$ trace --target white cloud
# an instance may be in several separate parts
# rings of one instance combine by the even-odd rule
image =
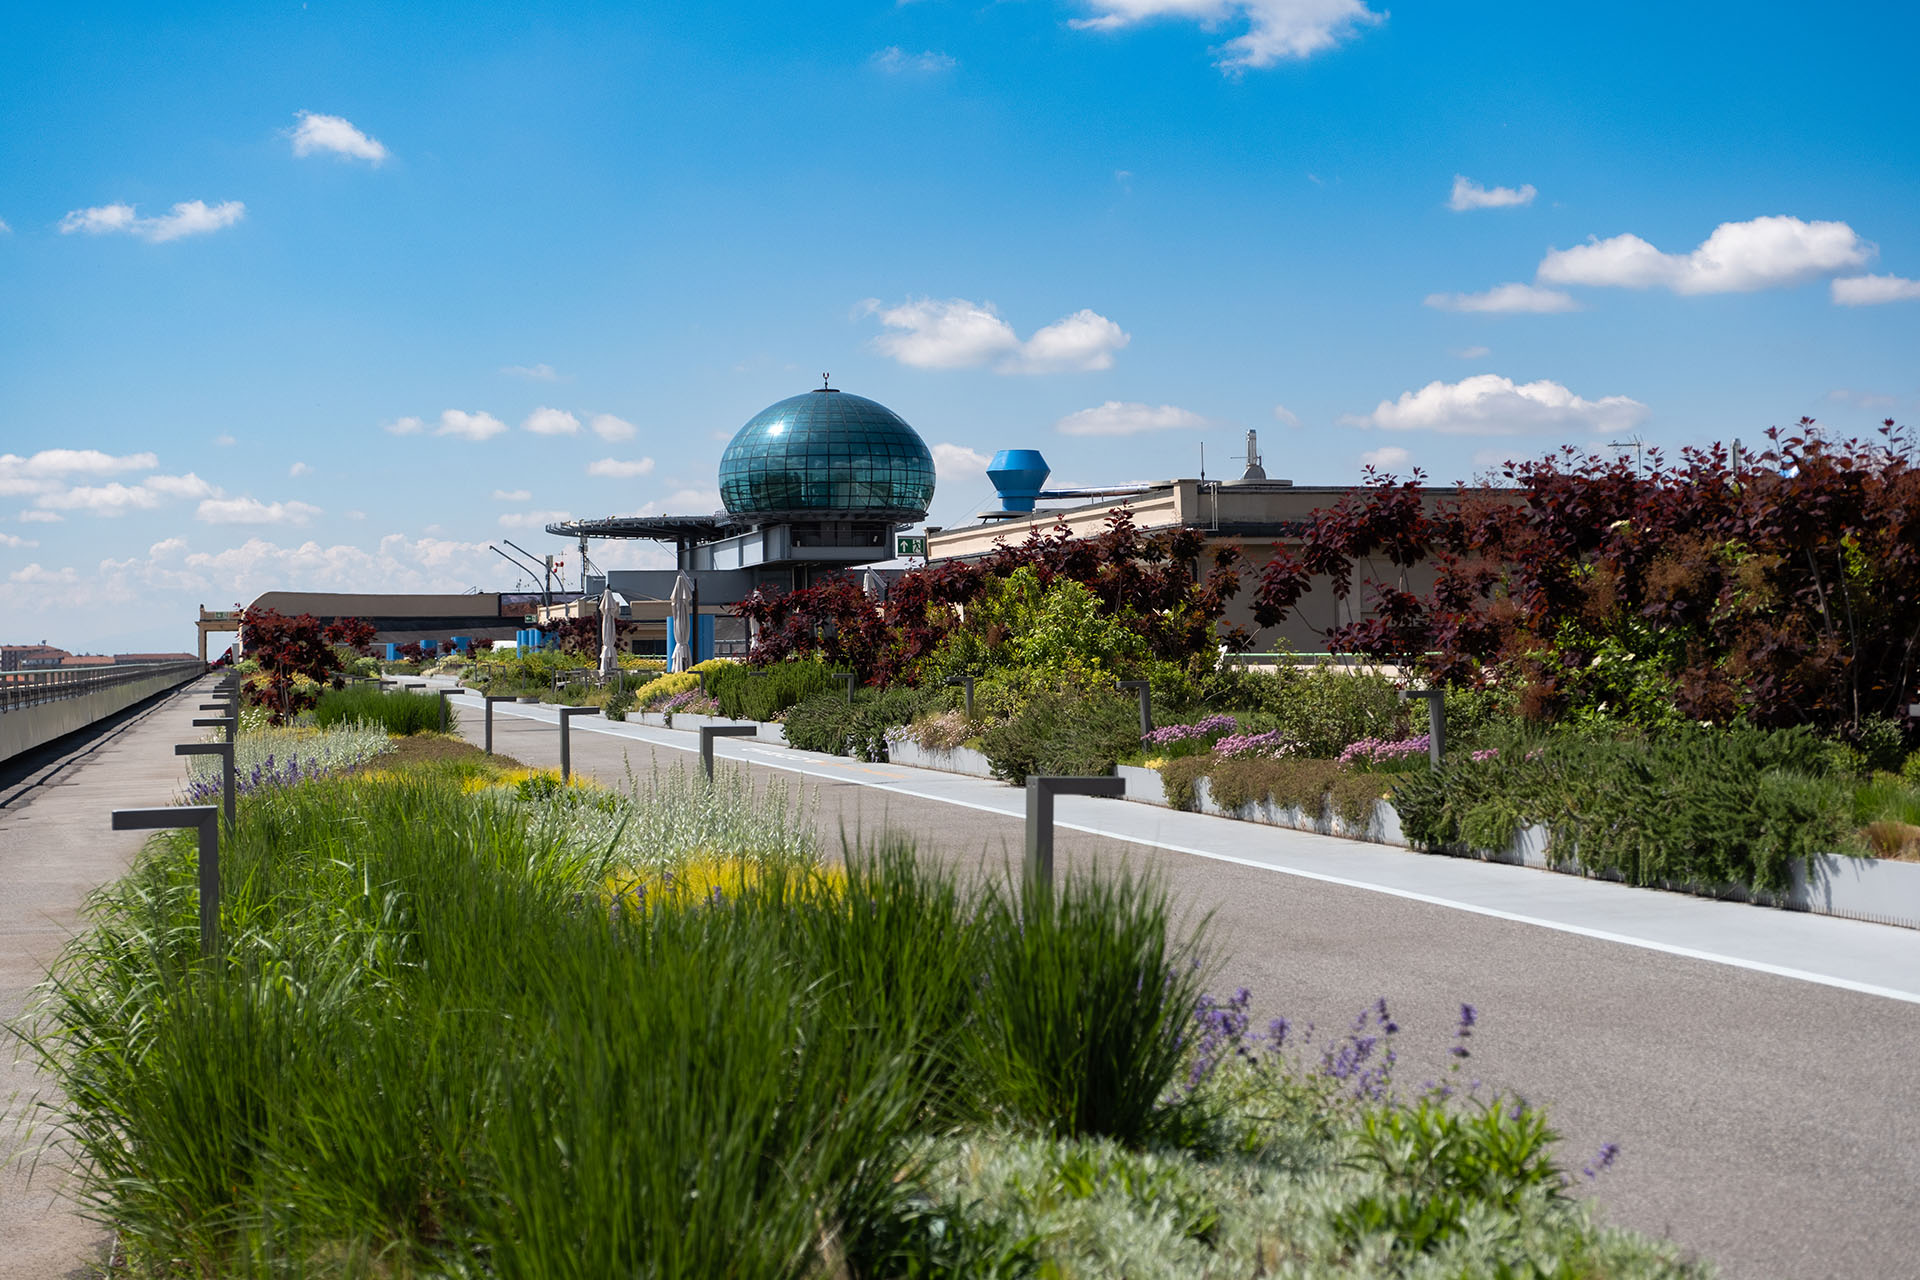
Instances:
[[[299,122],[292,132],[292,148],[296,157],[325,152],[346,158],[366,160],[377,166],[386,160],[390,153],[384,145],[365,134],[343,117],[314,113],[302,110],[295,113]]]
[[[634,425],[614,415],[605,413],[593,415],[589,421],[590,429],[603,439],[612,442],[618,442],[632,439],[636,430]]]
[[[576,435],[580,429],[580,423],[572,413],[543,406],[535,409],[522,423],[523,430],[542,435]]]
[[[272,525],[285,524],[302,525],[321,513],[321,508],[296,501],[266,503],[250,497],[210,498],[201,502],[196,511],[196,519],[211,524]]]
[[[185,538],[173,537],[155,543],[150,546],[148,552],[149,557],[153,559],[162,559],[185,549],[187,545]]]
[[[942,483],[984,476],[985,471],[991,460],[989,456],[971,448],[953,443],[936,443],[930,447],[938,480]]]
[[[1520,385],[1505,377],[1484,373],[1451,384],[1436,380],[1418,391],[1403,392],[1396,401],[1382,401],[1370,415],[1343,417],[1347,425],[1398,430],[1425,430],[1445,434],[1499,435],[1561,431],[1623,431],[1639,425],[1650,413],[1646,404],[1618,395],[1590,401],[1547,379]]]
[[[1517,282],[1498,285],[1482,293],[1430,294],[1424,304],[1433,308],[1460,312],[1549,314],[1579,310],[1578,305],[1571,296],[1561,291]]]
[[[1488,208],[1522,206],[1530,204],[1538,193],[1532,184],[1524,184],[1518,188],[1498,187],[1486,188],[1461,175],[1455,175],[1448,205],[1454,212]]]
[[[142,485],[129,486],[116,481],[97,486],[75,486],[41,494],[36,499],[36,505],[42,508],[58,510],[78,510],[105,516],[117,516],[133,510],[153,509],[161,502],[161,494]]]
[[[0,547],[15,549],[35,547],[39,546],[38,541],[3,532],[0,532]]]
[[[543,362],[532,366],[521,366],[515,365],[502,367],[500,373],[535,381],[556,382],[560,380],[560,376],[551,365]]]
[[[20,512],[18,516],[19,521],[25,523],[62,523],[64,518],[52,511],[35,509]]]
[[[1864,265],[1875,249],[1842,221],[1807,222],[1789,216],[1771,216],[1720,224],[1703,243],[1687,254],[1665,253],[1637,235],[1625,234],[1564,250],[1550,249],[1538,268],[1537,278],[1550,283],[1639,288],[1664,287],[1681,294],[1744,292],[1795,285]]]
[[[1078,436],[1126,436],[1168,429],[1200,428],[1209,425],[1208,420],[1188,410],[1171,405],[1154,406],[1139,402],[1107,401],[1100,405],[1068,414],[1056,423],[1056,429],[1063,434]]]
[[[1082,309],[1035,332],[1020,348],[1018,357],[1004,370],[1031,373],[1104,370],[1112,366],[1114,352],[1126,346],[1131,338],[1116,323],[1088,309]]]
[[[183,475],[150,475],[141,482],[144,487],[164,497],[192,499],[219,496],[220,490],[191,472]]]
[[[312,474],[313,468],[307,463],[303,461],[297,461],[289,467],[288,476],[294,478]]]
[[[1250,68],[1265,68],[1287,58],[1306,58],[1351,37],[1360,26],[1381,23],[1387,15],[1369,9],[1363,0],[1089,0],[1095,16],[1069,21],[1072,27],[1088,30],[1113,30],[1164,17],[1197,21],[1210,30],[1230,20],[1245,20],[1249,29],[1217,49],[1219,67],[1233,75]]]
[[[395,435],[412,435],[421,433],[425,429],[425,425],[419,417],[406,416],[384,425],[383,430]]]
[[[238,201],[226,201],[212,207],[199,200],[173,204],[170,214],[141,218],[133,205],[119,203],[70,211],[60,220],[59,229],[63,234],[83,233],[92,234],[126,233],[151,242],[164,242],[192,235],[209,233],[235,224],[244,217],[245,205]]]
[[[485,412],[470,413],[450,408],[441,413],[440,424],[436,431],[436,435],[451,435],[474,441],[483,441],[508,431],[505,423]]]
[[[946,54],[928,50],[917,54],[908,53],[898,46],[889,46],[874,53],[869,62],[879,70],[889,74],[932,74],[950,70],[958,65],[956,59]]]
[[[562,521],[572,518],[570,511],[560,510],[546,510],[505,513],[499,516],[497,522],[500,527],[507,529],[540,529],[550,522]]]
[[[492,499],[497,501],[518,502],[523,502],[531,499],[531,491],[526,489],[508,490],[495,489],[491,495]]]
[[[214,437],[212,443],[219,447],[231,447],[237,443],[236,438],[230,434],[223,433]]]
[[[1387,446],[1365,452],[1360,457],[1361,465],[1383,470],[1403,466],[1409,461],[1411,456],[1408,450],[1397,446]]]
[[[652,474],[655,464],[651,456],[632,460],[624,460],[608,457],[590,463],[586,469],[588,475],[603,478],[628,479]]]
[[[1920,300],[1920,282],[1892,275],[1871,275],[1834,279],[1831,283],[1831,297],[1834,304],[1852,307],[1878,305],[1895,302]]]
[[[1452,354],[1457,358],[1465,360],[1473,360],[1485,358],[1491,354],[1491,348],[1481,345],[1475,345],[1453,351]]]
[[[1114,352],[1126,346],[1131,338],[1116,323],[1086,308],[1038,330],[1024,342],[991,303],[977,303],[962,299],[909,301],[887,309],[872,298],[862,306],[891,331],[874,339],[874,347],[903,364],[918,368],[941,369],[979,367],[991,363],[1001,373],[1035,373],[1098,370],[1112,367]]]
[[[703,490],[691,488],[684,488],[670,494],[663,500],[647,502],[633,514],[639,515],[676,514],[705,514],[721,509],[721,497],[717,490]]]
[[[1300,426],[1300,420],[1297,415],[1282,404],[1276,404],[1273,409],[1273,418],[1285,425],[1295,427]]]
[[[35,561],[10,574],[8,579],[10,583],[33,586],[67,586],[77,584],[80,580],[76,571],[69,566],[56,571],[48,571]]]
[[[0,234],[12,234],[12,228],[4,219],[0,219]]]
[[[49,449],[39,451],[27,457],[11,454],[0,454],[0,495],[21,495],[45,492],[60,487],[71,475],[106,475],[123,472],[150,469],[157,465],[157,456],[150,452],[116,456],[97,450]]]

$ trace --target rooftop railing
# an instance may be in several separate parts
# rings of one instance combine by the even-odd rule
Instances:
[[[156,676],[174,676],[180,682],[205,670],[205,665],[197,661],[175,662],[52,670],[0,672],[0,714],[85,695],[133,681],[150,679]]]

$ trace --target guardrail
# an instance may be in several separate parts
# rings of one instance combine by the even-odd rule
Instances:
[[[0,714],[90,694],[136,681],[150,680],[157,676],[177,675],[183,679],[206,670],[197,660],[68,670],[20,671],[0,672]]]

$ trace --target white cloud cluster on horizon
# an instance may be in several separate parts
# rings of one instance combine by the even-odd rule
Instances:
[[[876,298],[863,302],[862,311],[875,315],[889,331],[872,340],[875,348],[903,364],[924,369],[961,369],[992,365],[997,373],[1032,374],[1104,370],[1112,366],[1115,352],[1125,347],[1131,339],[1115,322],[1086,308],[1041,328],[1023,341],[992,304],[959,299],[919,299],[884,308]]]
[[[1790,216],[1763,216],[1743,222],[1722,222],[1699,246],[1686,253],[1665,253],[1637,235],[1624,234],[1567,249],[1549,249],[1535,276],[1544,283],[1641,289],[1663,287],[1682,295],[1753,291],[1791,286],[1864,265],[1875,249],[1841,221],[1806,221]]]
[[[1370,9],[1363,0],[1087,0],[1094,16],[1069,20],[1070,27],[1082,30],[1115,30],[1162,18],[1191,20],[1210,30],[1230,21],[1245,21],[1249,29],[1217,48],[1217,65],[1229,74],[1270,67],[1285,59],[1305,59],[1353,36],[1361,26],[1383,23],[1388,15]]]
[[[1516,188],[1502,187],[1485,188],[1463,175],[1455,175],[1448,204],[1451,211],[1462,212],[1477,209],[1524,206],[1532,203],[1538,193],[1531,183]]]
[[[1397,446],[1386,446],[1362,453],[1359,460],[1364,467],[1372,467],[1379,470],[1386,470],[1403,466],[1410,461],[1411,455],[1407,449]]]
[[[1920,281],[1892,275],[1868,275],[1834,279],[1830,286],[1832,302],[1837,305],[1852,307],[1882,305],[1895,302],[1920,300]]]
[[[152,243],[164,242],[188,236],[211,233],[239,222],[245,215],[245,204],[239,201],[227,201],[211,206],[200,200],[175,203],[169,214],[152,217],[140,217],[134,204],[119,203],[73,210],[64,215],[57,227],[62,234],[128,234]]]
[[[908,53],[898,45],[885,47],[872,55],[869,62],[877,69],[888,74],[933,74],[953,69],[958,65],[956,59],[947,54],[929,50],[916,54]]]
[[[155,468],[158,464],[157,454],[146,452],[117,456],[93,449],[46,449],[25,457],[10,453],[0,454],[0,496],[24,496],[42,493],[63,487],[68,477],[76,475],[107,475]]]
[[[390,152],[383,144],[367,135],[343,117],[300,110],[295,114],[299,122],[292,132],[292,150],[297,157],[323,152],[350,159],[366,160],[377,167],[390,157]]]
[[[1346,415],[1341,421],[1349,426],[1455,434],[1504,435],[1576,430],[1591,432],[1631,430],[1645,420],[1650,412],[1647,405],[1620,394],[1588,401],[1562,385],[1545,379],[1519,385],[1504,376],[1483,373],[1452,383],[1435,380],[1419,390],[1403,392],[1396,400],[1382,400],[1370,415]]]
[[[585,472],[592,477],[619,479],[631,479],[651,474],[655,466],[654,458],[647,457],[631,460],[624,460],[607,457],[588,464]]]
[[[1480,293],[1435,293],[1427,296],[1423,305],[1437,309],[1468,313],[1520,313],[1543,314],[1561,313],[1580,309],[1578,303],[1566,292],[1513,281],[1499,285]]]
[[[1169,429],[1197,429],[1210,425],[1209,420],[1189,410],[1168,404],[1154,406],[1140,402],[1106,401],[1101,405],[1067,414],[1056,423],[1056,429],[1067,436],[1128,436]]]
[[[215,497],[201,501],[196,510],[196,519],[206,523],[220,525],[305,525],[312,517],[322,514],[322,508],[298,501],[263,502],[251,497]]]

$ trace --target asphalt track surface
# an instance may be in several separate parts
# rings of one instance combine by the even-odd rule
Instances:
[[[1401,1027],[1399,1082],[1412,1087],[1446,1069],[1445,1047],[1463,1001],[1480,1010],[1469,1070],[1485,1091],[1514,1090],[1548,1106],[1575,1169],[1606,1141],[1620,1143],[1620,1161],[1590,1188],[1611,1221],[1675,1240],[1737,1278],[1920,1276],[1920,1002],[1637,946],[1412,897],[1061,829],[1055,845],[1060,868],[1124,863],[1165,876],[1189,921],[1205,917],[1214,991],[1250,987],[1258,1026],[1273,1015],[1316,1026],[1315,1045],[1339,1036],[1359,1010],[1384,996]],[[172,743],[191,740],[196,686],[157,705],[0,811],[0,1016],[10,1020],[76,920],[85,893],[122,870],[141,837],[107,832],[108,808],[168,802],[182,782]],[[1023,832],[1018,816],[904,792],[886,781],[912,771],[802,758],[775,748],[721,744],[760,776],[804,789],[824,830],[856,840],[895,832],[963,870],[1000,875],[1018,858]],[[59,1168],[43,1165],[29,1187],[16,1166],[0,1174],[0,1275],[71,1276],[101,1255],[105,1234],[58,1204]],[[573,767],[617,787],[630,769],[693,767],[694,734],[654,730],[644,740],[595,731],[591,719],[574,722]],[[558,764],[555,725],[498,708],[495,748],[533,766]],[[1742,927],[1769,920],[1874,946],[1881,927],[1727,907]],[[39,1085],[3,1044],[10,1117]],[[1891,986],[1920,992],[1919,969],[1885,976]],[[479,707],[463,707],[461,732],[479,741]],[[1285,846],[1294,833],[1262,829],[1262,835]]]
[[[1057,866],[1126,864],[1165,876],[1188,920],[1205,918],[1214,991],[1250,988],[1257,1026],[1276,1015],[1316,1027],[1315,1044],[1340,1036],[1360,1010],[1382,997],[1401,1026],[1397,1081],[1413,1088],[1445,1071],[1445,1050],[1463,1001],[1479,1010],[1469,1067],[1484,1091],[1518,1092],[1546,1106],[1564,1138],[1563,1162],[1577,1171],[1606,1141],[1620,1144],[1619,1161],[1589,1186],[1611,1221],[1673,1240],[1737,1278],[1920,1277],[1920,1003],[1596,938],[1416,899],[1059,829]],[[807,773],[779,767],[780,749],[723,743],[723,755],[739,752],[756,775],[805,789],[824,831],[857,840],[895,831],[959,868],[1001,875],[1021,854],[1021,819],[889,790],[882,779],[902,773],[845,763]],[[589,718],[573,723],[572,767],[614,787],[653,768],[695,768],[694,734],[652,730],[648,742],[593,729]],[[558,766],[557,728],[498,707],[494,748],[531,766]],[[1888,927],[1770,912],[1735,904],[1701,904],[1796,926],[1831,927],[1834,938]],[[478,743],[482,718],[476,705],[462,709],[461,733]],[[1910,991],[1920,986],[1920,972],[1888,976]],[[1516,876],[1546,876],[1523,868],[1499,868]]]

